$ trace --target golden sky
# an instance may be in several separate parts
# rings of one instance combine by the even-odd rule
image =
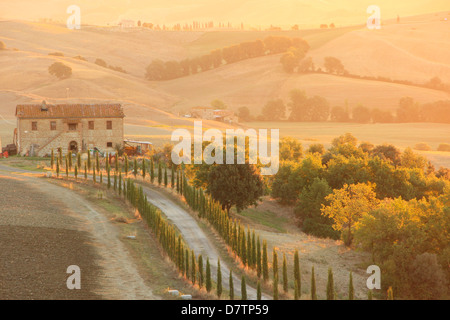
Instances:
[[[0,19],[6,20],[15,19],[36,21],[42,18],[48,18],[65,22],[69,16],[66,12],[67,7],[71,5],[78,5],[81,9],[82,24],[114,24],[123,19],[141,20],[161,24],[168,24],[188,22],[193,20],[202,21],[229,22],[237,24],[243,23],[249,26],[263,26],[274,25],[287,26],[295,24],[302,26],[316,26],[317,24],[333,22],[337,25],[364,24],[368,16],[366,10],[369,5],[379,5],[382,19],[395,18],[398,14],[402,17],[450,10],[450,0],[444,0],[45,0],[0,0]]]

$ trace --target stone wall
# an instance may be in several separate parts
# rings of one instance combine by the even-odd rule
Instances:
[[[34,144],[35,156],[43,156],[51,154],[52,149],[56,151],[61,146],[63,154],[68,153],[70,142],[75,142],[78,147],[78,151],[82,151],[96,147],[103,152],[109,152],[114,151],[116,144],[123,145],[123,118],[88,118],[84,119],[18,119],[18,131],[19,153],[23,155],[30,152]],[[51,130],[51,122],[56,121],[56,130]],[[76,130],[69,130],[69,124],[76,124]],[[94,121],[94,129],[89,129],[89,121]],[[107,121],[112,121],[112,129],[107,129]],[[37,130],[32,130],[32,123],[37,122]],[[112,148],[106,145],[111,142]]]

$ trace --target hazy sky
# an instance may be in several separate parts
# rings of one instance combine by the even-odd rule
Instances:
[[[91,24],[114,24],[124,18],[129,19],[146,21],[161,24],[168,24],[188,22],[193,20],[238,23],[243,22],[247,25],[291,25],[295,24],[315,26],[320,23],[329,23],[333,22],[338,25],[355,24],[364,24],[368,16],[366,10],[369,5],[378,5],[381,9],[382,19],[389,19],[398,15],[405,16],[450,10],[450,0],[45,0],[0,0],[0,19],[16,19],[37,21],[41,18],[49,18],[65,22],[69,16],[66,12],[68,5],[78,5],[81,9],[82,23]]]

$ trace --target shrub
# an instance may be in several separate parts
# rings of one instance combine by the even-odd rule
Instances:
[[[416,150],[425,151],[431,151],[432,149],[428,144],[424,143],[419,143],[414,146],[415,151]]]
[[[98,65],[106,68],[107,66],[107,64],[104,60],[100,59],[96,59],[95,64],[96,64]]]
[[[76,56],[75,56],[72,58],[84,61],[87,61],[87,59],[82,56],[78,55]]]
[[[450,144],[444,143],[439,145],[437,150],[440,151],[446,152],[450,152]]]
[[[433,300],[440,299],[447,294],[447,280],[442,268],[438,263],[436,254],[424,253],[417,256],[414,261],[411,267],[411,280],[413,289],[413,296],[418,299],[429,299]]]
[[[6,50],[6,46],[4,42],[2,41],[0,41],[0,50]]]
[[[64,57],[64,54],[60,52],[52,52],[54,53],[50,53],[47,55],[56,56]]]

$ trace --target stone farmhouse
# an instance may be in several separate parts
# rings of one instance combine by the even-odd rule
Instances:
[[[44,101],[39,105],[17,105],[16,110],[17,126],[14,139],[17,145],[17,150],[20,155],[39,156],[50,155],[53,148],[55,152],[60,147],[64,155],[69,151],[80,152],[96,148],[103,152],[111,152],[115,150],[116,143],[123,147],[124,139],[123,120],[125,116],[121,104],[66,104],[50,105]]]

